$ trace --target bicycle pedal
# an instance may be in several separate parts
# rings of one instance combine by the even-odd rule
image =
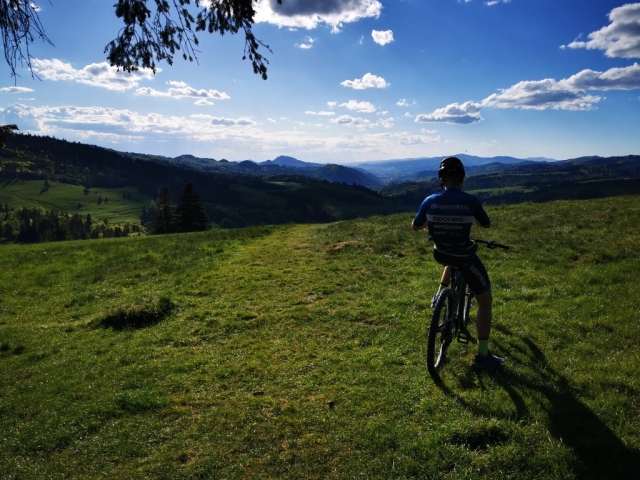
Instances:
[[[460,343],[464,344],[468,344],[470,341],[470,336],[468,332],[464,331],[457,334],[457,341]]]

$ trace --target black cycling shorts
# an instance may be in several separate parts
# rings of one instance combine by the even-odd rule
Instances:
[[[489,291],[491,287],[489,276],[483,264],[477,255],[461,257],[452,256],[435,249],[433,254],[436,261],[445,266],[449,265],[458,268],[462,274],[474,295],[480,295]]]

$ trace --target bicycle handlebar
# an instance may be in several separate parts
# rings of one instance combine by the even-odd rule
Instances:
[[[506,250],[510,248],[510,246],[502,244],[500,244],[492,240],[488,241],[476,238],[471,238],[469,239],[473,241],[484,245],[488,248],[491,249],[501,248]],[[433,240],[430,235],[428,240],[432,241]]]
[[[492,240],[487,241],[480,239],[475,238],[471,238],[471,240],[484,245],[488,248],[493,249],[497,248],[508,249],[511,247],[507,245],[500,244]]]

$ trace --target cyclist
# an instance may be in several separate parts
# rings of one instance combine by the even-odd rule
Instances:
[[[451,278],[451,266],[457,267],[464,277],[475,297],[478,305],[477,319],[478,353],[475,358],[474,366],[483,369],[494,369],[499,367],[505,362],[503,358],[493,355],[488,348],[492,317],[492,297],[490,279],[483,264],[476,254],[478,245],[470,239],[471,225],[475,223],[485,228],[490,228],[490,219],[477,197],[461,190],[465,176],[464,166],[458,157],[447,157],[440,164],[438,174],[441,185],[441,191],[425,198],[412,223],[413,230],[418,231],[428,227],[429,234],[434,243],[433,255],[436,261],[445,266],[439,291],[448,286]]]

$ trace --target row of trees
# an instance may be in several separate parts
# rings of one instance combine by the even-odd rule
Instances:
[[[100,221],[95,219],[90,215],[84,216],[51,210],[46,210],[41,207],[23,207],[14,209],[5,204],[0,204],[0,241],[13,241],[21,243],[36,243],[54,241],[90,239],[119,237],[149,233],[157,234],[200,231],[210,229],[210,223],[205,210],[204,205],[192,184],[188,183],[181,194],[177,205],[171,204],[171,194],[168,188],[160,189],[158,200],[148,208],[143,208],[140,224],[126,223],[122,225],[109,224],[108,220]]]
[[[22,243],[36,243],[54,241],[75,240],[104,238],[128,236],[132,234],[143,234],[144,230],[141,225],[128,223],[121,225],[112,225],[105,221],[99,221],[93,218],[90,214],[85,217],[78,214],[72,215],[66,212],[61,212],[53,210],[49,211],[39,207],[21,207],[21,208],[5,211],[0,216],[0,239]]]

